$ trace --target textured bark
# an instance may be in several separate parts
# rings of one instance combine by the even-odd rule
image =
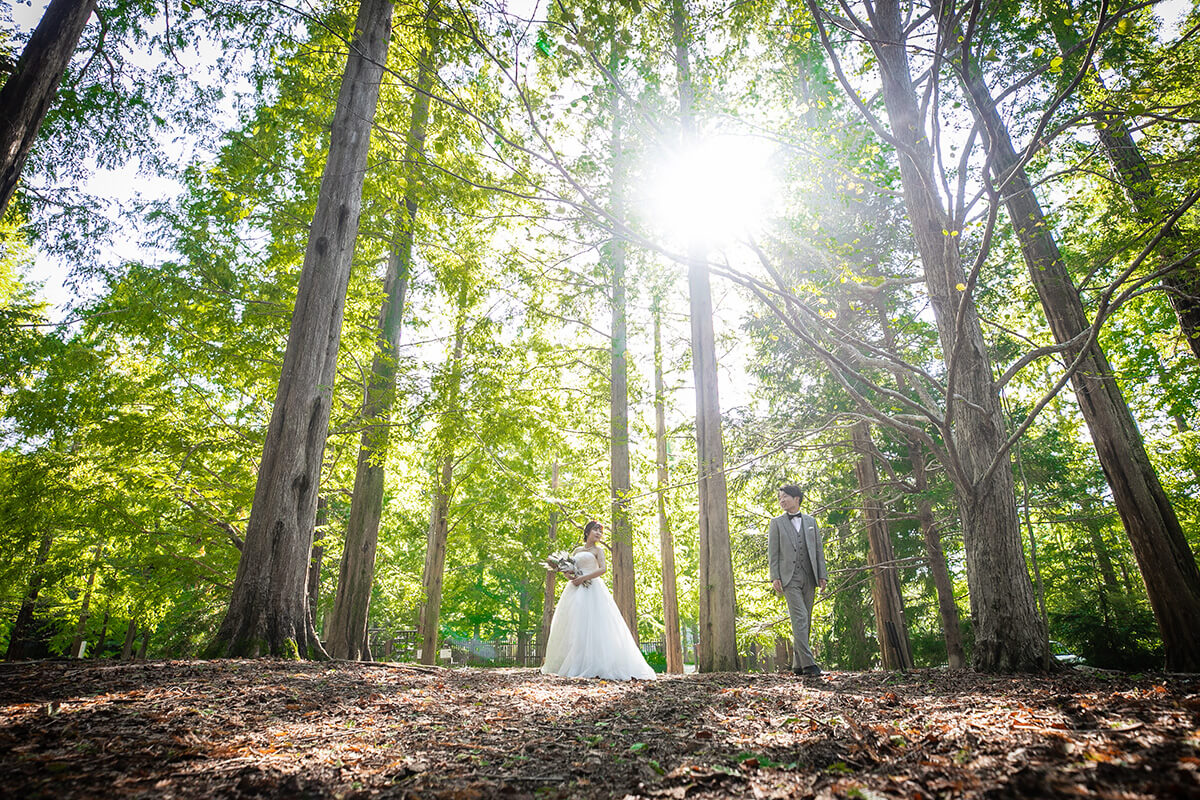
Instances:
[[[1100,578],[1100,585],[1102,593],[1108,595],[1120,593],[1121,589],[1118,583],[1110,554],[1110,550],[1103,537],[1103,526],[1099,520],[1085,522],[1087,528],[1092,549],[1097,561],[1097,565]]]
[[[310,624],[315,631],[319,629],[316,623],[316,612],[319,600],[321,575],[325,546],[314,543],[311,553],[307,579],[308,595],[308,611]],[[324,497],[319,497],[314,535],[319,539],[327,524],[327,503]]]
[[[384,298],[379,314],[376,348],[361,411],[363,428],[338,583],[329,626],[328,647],[332,657],[353,660],[363,658],[362,644],[366,637],[380,521],[382,517],[386,459],[389,447],[392,411],[395,403],[398,354],[419,202],[418,193],[429,112],[430,91],[436,70],[434,64],[437,40],[434,24],[429,24],[429,44],[419,57],[417,79],[412,101],[405,153],[408,175],[403,206],[384,277]]]
[[[39,595],[45,580],[45,567],[53,541],[53,533],[45,532],[41,538],[27,589],[9,635],[9,641],[4,660],[20,660],[26,657],[26,650],[35,634],[35,615]]]
[[[436,665],[439,640],[439,626],[449,519],[449,508],[452,497],[455,457],[456,420],[462,372],[462,359],[466,326],[466,286],[465,282],[459,296],[459,311],[449,372],[445,411],[438,438],[441,460],[433,500],[422,580],[424,599],[420,609],[419,630],[421,645],[421,664]]]
[[[1050,667],[1047,635],[1038,616],[1020,539],[1013,482],[1007,459],[996,469],[989,471],[993,458],[1006,444],[1006,426],[976,308],[970,296],[956,288],[967,283],[956,238],[946,234],[953,225],[937,192],[933,156],[909,70],[906,37],[897,0],[881,0],[872,5],[870,41],[878,59],[884,99],[892,133],[899,145],[899,164],[906,208],[920,255],[950,382],[946,419],[956,460],[951,465],[959,502],[975,631],[974,666],[981,671],[1041,671]]]
[[[544,581],[542,615],[540,628],[537,643],[539,654],[544,657],[554,610],[557,578],[557,573],[547,569]],[[551,512],[548,525],[548,546],[547,553],[554,552],[557,539],[559,513],[556,509]],[[559,465],[557,461],[552,465],[551,484],[551,494],[556,497],[559,486]]]
[[[134,644],[136,640],[137,632],[137,624],[135,620],[131,619],[128,624],[127,630],[121,654],[121,660],[128,660],[132,658],[134,653]]]
[[[307,579],[321,469],[347,289],[359,221],[363,180],[382,72],[386,60],[392,13],[391,0],[363,0],[360,6],[332,126],[330,146],[309,238],[276,399],[268,428],[245,543],[227,615],[210,650],[210,655],[237,657],[327,657],[309,621]]]
[[[698,670],[702,672],[734,671],[738,669],[736,634],[736,610],[728,516],[710,279],[705,253],[693,246],[689,252],[688,275],[692,358],[696,392],[696,431],[698,462],[699,649]],[[672,0],[672,23],[684,145],[695,137],[694,90],[690,73],[688,21],[682,0]]]
[[[96,546],[82,601],[75,633],[70,650],[70,657],[75,658],[82,658],[87,625],[90,617],[90,605],[96,577],[101,563],[104,549],[104,542]]]
[[[1016,448],[1016,460],[1022,484],[1022,505],[1027,539],[1029,546],[1029,562],[1033,572],[1035,592],[1039,610],[1043,623],[1049,631],[1049,622],[1045,597],[1044,583],[1041,576],[1037,540],[1031,518],[1031,508],[1028,484],[1024,469],[1022,451],[1019,442]]]
[[[15,190],[42,123],[52,103],[84,29],[96,6],[95,0],[51,0],[22,53],[13,72],[0,89],[0,218],[2,218]]]
[[[629,443],[626,283],[626,241],[619,235],[614,235],[607,245],[607,257],[611,271],[611,279],[610,426],[610,452],[612,519],[610,536],[612,563],[613,598],[634,638],[638,640],[632,524],[628,507],[631,479]],[[612,130],[611,135],[611,167],[612,173],[611,204],[613,217],[619,221],[624,215],[625,168],[621,140],[622,113],[619,93],[614,90],[611,95]]]
[[[925,449],[917,437],[907,437],[907,457],[916,494],[915,506],[926,554],[926,562],[932,576],[938,600],[939,617],[947,650],[948,665],[952,669],[966,669],[967,663],[962,642],[959,613],[950,576],[931,504],[927,496],[929,489],[928,466]],[[877,294],[875,303],[883,334],[884,343],[889,352],[897,352],[894,332],[882,294]],[[901,369],[894,369],[893,374],[900,392],[908,392],[908,381]]]
[[[656,299],[653,310],[654,333],[655,407],[656,433],[656,464],[657,482],[656,501],[659,531],[664,619],[664,644],[667,674],[682,674],[684,670],[681,634],[679,620],[676,573],[672,532],[666,510],[665,494],[669,483],[668,476],[665,412],[665,388],[661,339],[661,306]]]
[[[856,423],[852,430],[853,447],[858,456],[855,468],[861,511],[868,538],[868,563],[873,573],[872,592],[877,636],[883,668],[887,670],[904,670],[913,667],[911,647],[907,629],[903,599],[898,573],[895,566],[895,556],[883,506],[877,498],[879,480],[873,454],[875,449],[871,441],[870,426],[865,420]]]
[[[939,617],[947,650],[948,665],[952,669],[963,669],[968,666],[962,642],[959,613],[949,572],[930,501],[921,496],[928,491],[927,467],[922,446],[919,441],[910,441],[908,450],[914,483],[918,493],[916,508],[926,554],[926,561],[932,576],[938,600]]]
[[[1072,386],[1143,576],[1164,643],[1167,668],[1175,671],[1200,672],[1200,572],[1172,505],[1147,454],[1143,440],[1104,353],[1097,342],[1071,344],[1064,353],[1069,363],[1079,360],[1080,366],[1072,377]],[[959,71],[985,132],[995,181],[1022,248],[1031,277],[1056,342],[1070,343],[1091,327],[1078,291],[1064,263],[1055,240],[984,80],[973,65]]]
[[[519,593],[518,616],[518,626],[515,661],[517,666],[523,667],[526,663],[529,641],[528,622],[530,607],[530,594],[526,586],[522,585]]]
[[[1105,109],[1097,102],[1107,94],[1100,72],[1089,63],[1087,79],[1096,90],[1081,93],[1082,100],[1091,104],[1098,139],[1115,177],[1138,220],[1148,226],[1165,222],[1171,209],[1135,139],[1129,129],[1124,116]],[[1200,360],[1200,264],[1194,257],[1185,259],[1160,279],[1167,297],[1175,312],[1181,331],[1196,359]],[[1082,42],[1079,31],[1061,21],[1072,16],[1069,2],[1065,10],[1057,3],[1046,3],[1046,15],[1060,47],[1067,58]],[[1177,225],[1168,225],[1159,244],[1158,263],[1167,267],[1184,257],[1189,248],[1183,233]]]

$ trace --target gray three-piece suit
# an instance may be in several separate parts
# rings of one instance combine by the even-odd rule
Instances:
[[[800,531],[795,530],[795,524],[786,513],[772,519],[768,534],[768,555],[770,580],[780,580],[789,611],[793,637],[793,669],[801,669],[817,664],[809,646],[811,615],[817,584],[827,578],[822,542],[815,518],[806,514],[800,514]]]

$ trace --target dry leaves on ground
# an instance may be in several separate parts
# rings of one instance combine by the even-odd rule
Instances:
[[[338,662],[332,664],[258,661],[87,662],[61,661],[0,665],[0,788],[14,797],[365,798],[613,797],[618,798],[906,798],[1007,797],[1200,798],[1200,678],[1193,676],[1113,676],[1075,672],[1047,677],[1001,677],[940,670],[888,673],[834,673],[817,679],[750,673],[668,677],[648,683],[549,678],[533,670],[446,669]]]

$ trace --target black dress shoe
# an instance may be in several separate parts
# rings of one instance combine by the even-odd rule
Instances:
[[[805,676],[819,676],[823,674],[821,669],[818,665],[814,664],[800,670],[799,673]]]

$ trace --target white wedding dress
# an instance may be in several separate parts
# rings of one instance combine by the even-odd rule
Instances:
[[[645,660],[602,578],[593,578],[587,586],[567,583],[556,606],[547,642],[542,673],[570,677],[595,677],[612,680],[654,679],[655,673]],[[591,552],[584,550],[575,555],[576,564],[586,574],[596,571],[603,563]]]

